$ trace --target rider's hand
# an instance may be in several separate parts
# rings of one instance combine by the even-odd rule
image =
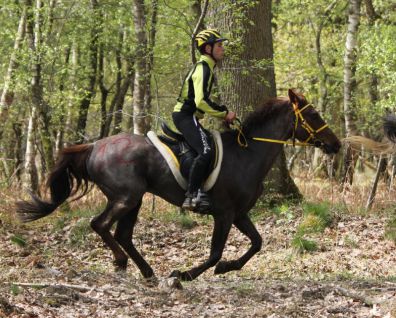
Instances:
[[[236,118],[236,113],[231,111],[229,111],[226,116],[225,119],[225,121],[229,124],[233,123],[233,122]]]

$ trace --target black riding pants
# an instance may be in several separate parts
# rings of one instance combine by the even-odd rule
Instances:
[[[181,132],[190,146],[197,152],[197,156],[194,160],[190,172],[189,177],[188,194],[195,194],[201,186],[211,160],[211,154],[212,150],[210,146],[210,142],[208,134],[198,121],[194,115],[186,112],[181,111],[172,113],[173,120],[177,129]]]

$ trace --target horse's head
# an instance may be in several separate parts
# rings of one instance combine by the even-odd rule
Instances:
[[[289,88],[289,97],[290,103],[293,108],[295,116],[295,121],[293,131],[293,138],[297,138],[300,141],[314,145],[321,148],[326,154],[337,153],[342,145],[339,140],[319,114],[315,109],[312,104],[308,103],[304,96],[295,92],[295,91]]]

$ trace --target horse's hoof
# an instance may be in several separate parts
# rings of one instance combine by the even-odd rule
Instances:
[[[153,277],[145,278],[143,280],[143,284],[148,287],[155,287],[159,285],[159,281],[156,276],[151,276]]]
[[[169,276],[169,278],[174,278],[181,279],[182,273],[182,272],[178,270],[174,270]]]
[[[178,270],[174,270],[170,275],[169,277],[174,277],[180,279],[182,281],[192,281],[194,278],[190,275],[188,271],[184,272],[182,272]]]
[[[115,267],[115,271],[118,272],[125,272],[127,269],[127,260],[125,261],[115,261],[113,262]]]

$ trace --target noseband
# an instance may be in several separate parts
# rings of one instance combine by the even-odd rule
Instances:
[[[311,126],[305,119],[302,114],[304,110],[305,110],[309,107],[315,107],[311,104],[309,104],[305,105],[302,109],[299,109],[297,104],[293,103],[293,108],[295,115],[295,123],[293,131],[293,146],[295,143],[295,133],[298,126],[298,122],[300,121],[301,123],[301,127],[306,130],[309,135],[307,139],[306,140],[302,142],[302,144],[307,145],[312,145],[307,143],[311,140],[313,141],[315,146],[321,146],[322,142],[316,138],[316,135],[323,130],[328,127],[328,124],[326,123],[321,127],[315,130]]]
[[[305,119],[302,113],[309,107],[314,105],[310,104],[305,105],[302,109],[299,109],[297,104],[293,103],[292,105],[295,116],[295,123],[293,129],[292,138],[292,142],[288,141],[271,139],[258,137],[252,137],[252,140],[264,142],[279,143],[279,144],[305,146],[313,146],[320,147],[324,144],[315,136],[321,131],[328,127],[328,124],[326,123],[321,127],[315,130],[311,126]],[[237,119],[238,125],[235,126],[238,131],[238,135],[237,139],[238,143],[241,147],[248,147],[247,139],[242,130],[241,120]],[[295,142],[295,134],[298,127],[299,122],[301,122],[301,127],[306,130],[309,135],[307,139],[302,142]],[[308,142],[312,140],[313,144]]]

